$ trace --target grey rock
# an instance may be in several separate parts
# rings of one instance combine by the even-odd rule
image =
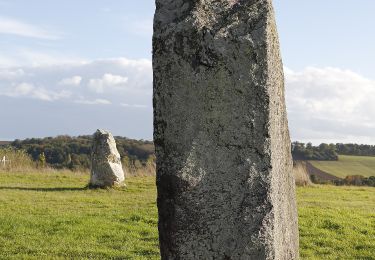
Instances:
[[[115,140],[111,133],[107,131],[103,130],[97,130],[94,135],[91,160],[92,160],[91,172],[90,187],[104,187],[123,186],[125,178],[124,172],[122,167],[120,155],[117,149]]]
[[[299,243],[295,191],[287,117],[285,103],[283,70],[273,8],[271,0],[156,0],[156,13],[154,19],[153,55],[154,81],[154,140],[156,149],[160,247],[162,259],[297,259]]]

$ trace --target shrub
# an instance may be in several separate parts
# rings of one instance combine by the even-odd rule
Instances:
[[[0,167],[1,170],[9,171],[28,170],[35,169],[36,165],[30,156],[24,150],[20,150],[11,148],[1,148],[0,151],[0,158],[1,162]],[[5,158],[5,164],[3,160],[3,159]]]

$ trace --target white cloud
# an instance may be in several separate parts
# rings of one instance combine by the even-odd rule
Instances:
[[[115,75],[109,73],[105,73],[101,78],[97,79],[91,79],[88,84],[89,88],[98,93],[104,93],[106,89],[125,87],[125,84],[130,80],[126,77]]]
[[[32,97],[40,100],[47,101],[54,101],[68,98],[71,96],[71,92],[62,90],[63,91],[56,92],[54,91],[50,91],[43,88],[37,88],[33,93]]]
[[[35,38],[49,40],[56,40],[61,38],[61,35],[49,31],[43,28],[27,23],[15,19],[4,17],[0,17],[0,34],[7,34],[20,36],[25,37]]]
[[[103,99],[88,100],[84,99],[78,99],[80,100],[76,100],[75,103],[79,104],[90,105],[109,105],[112,103],[109,100]]]
[[[48,90],[42,87],[36,87],[34,84],[30,83],[24,82],[19,84],[14,84],[10,87],[6,88],[5,89],[1,91],[0,95],[16,98],[17,97],[25,97],[46,101],[54,101],[67,98],[71,96],[71,92],[63,90],[59,91],[54,91]]]
[[[57,60],[33,66],[21,66],[0,68],[0,95],[15,99],[19,98],[55,102],[63,101],[79,105],[106,105],[106,109],[114,111],[120,107],[134,109],[136,113],[146,113],[152,106],[152,62],[148,60],[134,60],[122,58],[89,61],[73,60],[63,63]],[[297,72],[285,67],[286,85],[286,96],[292,140],[319,142],[348,142],[375,143],[375,81],[352,71],[335,68],[321,68],[309,67]],[[79,86],[73,88],[68,86]]]
[[[146,105],[136,104],[132,104],[123,103],[119,104],[123,107],[132,108],[148,108],[148,106]]]
[[[0,68],[0,96],[35,99],[46,101],[61,101],[84,105],[106,105],[113,108],[120,107],[145,111],[152,106],[152,62],[148,60],[134,60],[122,58],[88,61],[73,60],[66,63],[55,62],[32,66],[21,66]],[[286,82],[286,95],[292,140],[320,142],[358,142],[375,143],[375,104],[373,100],[375,96],[375,81],[352,71],[335,68],[319,68],[309,67],[299,72],[285,68]],[[80,86],[73,88],[68,86]]]
[[[82,77],[80,76],[74,76],[72,77],[63,79],[58,83],[59,85],[72,86],[78,86],[80,85],[82,81]]]
[[[22,83],[14,87],[12,92],[9,92],[9,95],[12,96],[23,96],[28,94],[34,90],[35,89],[33,85],[28,83]]]
[[[375,95],[375,81],[362,76],[352,71],[329,67],[322,68],[309,67],[301,71],[294,71],[290,69],[285,69],[287,101],[292,138],[295,140],[312,141],[326,140],[328,142],[356,142],[365,141],[375,143],[375,102],[373,102]]]
[[[148,60],[132,60],[124,58],[119,58],[115,59],[109,59],[89,61],[71,60],[64,64],[57,60],[56,63],[44,63],[40,65],[30,66],[10,66],[3,68],[0,67],[0,96],[6,96],[15,98],[19,97],[49,101],[57,101],[62,100],[79,104],[90,104],[94,105],[105,104],[113,104],[118,106],[122,103],[131,104],[151,104],[152,86],[152,63]],[[21,84],[28,84],[29,88]],[[17,86],[23,86],[18,89]]]
[[[87,61],[79,57],[67,54],[63,54],[55,52],[47,52],[37,51],[25,48],[17,48],[8,53],[5,51],[0,54],[0,68],[4,69],[15,68],[31,67],[52,66],[62,65],[66,66],[68,65],[72,66],[86,63]]]
[[[9,69],[11,70],[3,69],[5,70],[0,70],[0,80],[5,79],[12,79],[20,77],[24,75],[26,73],[22,70],[24,69]]]

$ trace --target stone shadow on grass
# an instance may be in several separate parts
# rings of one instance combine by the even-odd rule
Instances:
[[[34,187],[36,188],[30,187],[14,187],[0,186],[0,190],[13,190],[28,191],[32,191],[49,192],[74,191],[81,191],[88,190],[88,187],[56,187],[46,188],[42,188]]]

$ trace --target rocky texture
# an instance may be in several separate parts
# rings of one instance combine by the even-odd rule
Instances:
[[[122,166],[121,161],[120,155],[117,149],[115,140],[111,133],[107,131],[103,130],[97,130],[94,135],[92,151],[92,165],[91,172],[90,187],[107,187],[120,186],[124,185],[125,178]]]
[[[154,22],[153,55],[154,79],[154,139],[156,147],[160,246],[162,259],[298,259],[298,235],[294,180],[292,173],[292,164],[290,142],[284,96],[284,80],[273,8],[271,0],[157,0]]]

